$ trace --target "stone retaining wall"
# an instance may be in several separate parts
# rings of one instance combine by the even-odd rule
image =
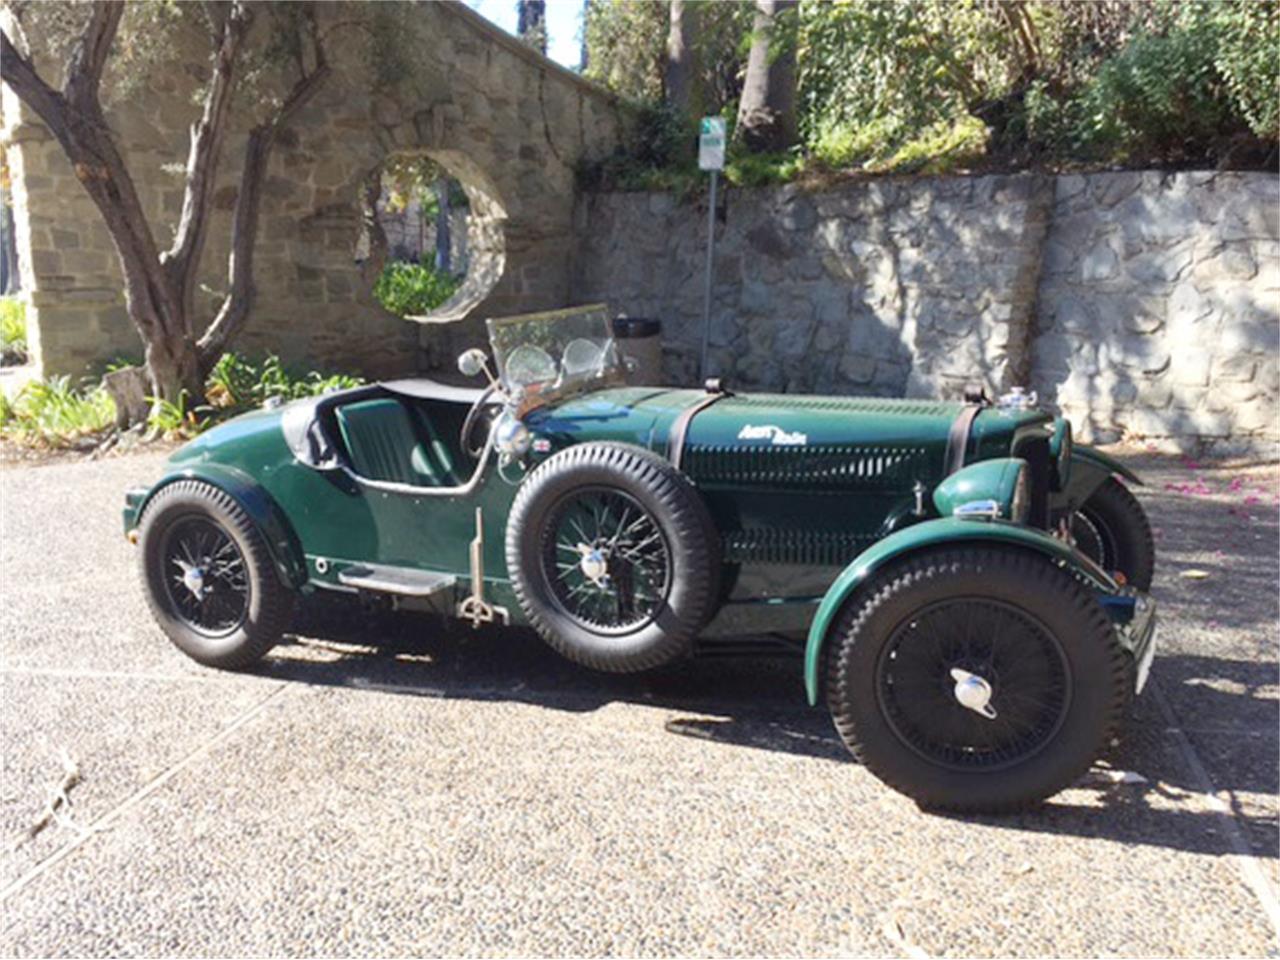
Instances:
[[[982,382],[991,393],[1026,383],[1072,418],[1081,437],[1097,442],[1145,438],[1165,447],[1272,450],[1280,432],[1277,421],[1280,285],[1280,180],[1267,174],[1129,172],[1056,177],[1039,175],[875,180],[810,194],[791,187],[729,191],[718,218],[709,371],[747,389],[954,397],[969,382]],[[672,383],[696,382],[701,334],[707,207],[678,203],[667,194],[581,196],[576,214],[575,301],[604,300],[616,311],[664,319],[664,367]]]

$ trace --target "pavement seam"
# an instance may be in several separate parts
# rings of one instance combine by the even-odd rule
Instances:
[[[242,674],[231,677],[225,675],[167,674],[144,672],[116,671],[68,668],[24,667],[0,667],[0,675],[27,676],[72,679],[132,679],[152,681],[173,681],[215,683],[228,683],[248,677],[253,678],[253,674]]]
[[[211,739],[187,754],[94,821],[84,826],[83,832],[75,838],[37,863],[25,873],[0,890],[0,902],[4,902],[27,886],[111,825],[122,816],[168,783],[181,772],[206,755],[263,712],[278,698],[289,689],[289,684],[281,683],[267,695],[234,719]]]
[[[1237,868],[1245,884],[1255,896],[1280,938],[1280,902],[1247,843],[1229,803],[1218,794],[1212,780],[1186,732],[1179,726],[1171,704],[1157,680],[1153,677],[1149,688],[1183,756],[1200,788],[1199,792],[1209,800],[1211,808],[1223,823],[1226,836],[1234,853]]]

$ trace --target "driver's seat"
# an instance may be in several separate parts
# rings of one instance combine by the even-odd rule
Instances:
[[[444,486],[457,485],[451,462],[446,464],[440,463],[429,446],[423,443],[406,406],[396,399],[383,397],[339,406],[334,413],[354,471],[360,476],[370,480],[392,482],[416,486]],[[433,446],[440,446],[438,439],[433,437]]]

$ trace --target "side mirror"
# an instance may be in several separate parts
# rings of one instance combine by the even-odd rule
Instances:
[[[464,376],[473,377],[487,371],[487,356],[481,348],[472,348],[459,355],[457,362],[458,369]]]

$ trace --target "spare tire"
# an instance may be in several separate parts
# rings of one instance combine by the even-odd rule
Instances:
[[[574,446],[553,455],[530,474],[516,496],[507,524],[506,558],[516,595],[529,621],[550,646],[569,659],[597,670],[624,673],[653,669],[689,655],[698,634],[719,606],[720,547],[715,525],[692,483],[663,458],[633,445],[595,441]]]

